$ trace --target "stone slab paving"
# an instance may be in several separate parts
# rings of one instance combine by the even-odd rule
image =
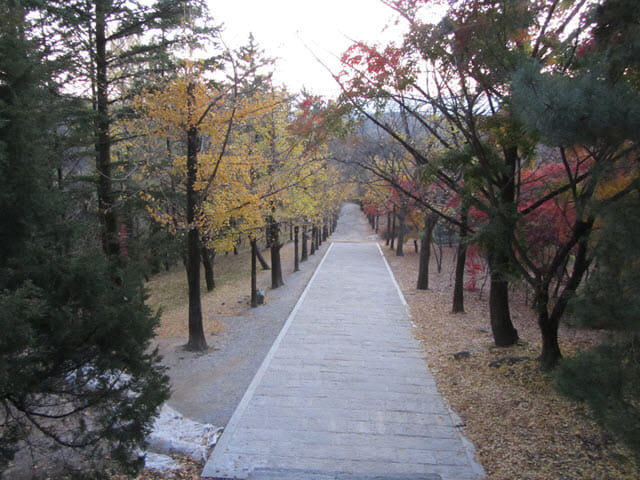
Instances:
[[[482,468],[474,462],[471,444],[463,438],[452,416],[444,404],[426,367],[418,341],[411,335],[411,324],[404,300],[377,243],[342,242],[331,245],[226,428],[203,471],[203,477],[261,480],[437,480],[467,480],[483,478]]]

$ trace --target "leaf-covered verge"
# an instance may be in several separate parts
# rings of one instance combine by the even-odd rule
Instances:
[[[540,479],[561,478],[567,480],[640,479],[640,470],[631,453],[612,433],[603,431],[586,405],[565,399],[554,390],[552,378],[539,370],[540,337],[535,321],[535,314],[527,304],[522,290],[511,291],[511,306],[514,324],[521,339],[518,345],[506,348],[494,348],[489,327],[488,283],[483,291],[465,292],[465,314],[451,314],[453,275],[453,250],[445,249],[442,273],[438,274],[433,260],[430,272],[430,291],[415,290],[418,264],[417,255],[412,251],[399,258],[385,246],[385,255],[408,302],[416,334],[423,346],[427,364],[436,381],[439,390],[462,421],[464,434],[475,446],[477,459],[483,465],[489,480]],[[560,327],[560,342],[566,357],[599,343],[601,333],[593,330],[578,330]]]
[[[181,457],[177,456],[173,458],[182,468],[179,470],[164,472],[144,468],[136,478],[136,480],[190,480],[201,479],[200,474],[205,465],[188,457]],[[124,476],[116,476],[111,478],[111,480],[129,480],[129,478]]]

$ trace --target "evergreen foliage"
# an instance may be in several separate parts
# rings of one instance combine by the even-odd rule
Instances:
[[[141,464],[135,452],[140,447],[160,404],[168,397],[167,379],[156,352],[148,350],[158,318],[144,304],[145,296],[138,271],[120,259],[116,262],[106,257],[100,247],[98,229],[92,216],[80,215],[83,206],[75,201],[76,192],[64,188],[59,174],[65,159],[53,155],[66,140],[65,99],[59,96],[52,80],[53,76],[36,43],[28,40],[24,34],[26,28],[25,13],[18,2],[2,1],[0,6],[7,14],[0,22],[0,174],[4,181],[0,197],[0,239],[4,253],[0,257],[0,440],[0,469],[4,470],[17,451],[27,451],[34,462],[46,454],[59,461],[68,460],[88,475],[92,471],[118,467],[130,472]]]
[[[637,192],[612,205],[607,205],[603,212],[603,226],[597,234],[597,243],[594,249],[594,255],[597,265],[580,295],[573,303],[573,314],[583,325],[593,328],[606,328],[613,331],[607,341],[597,348],[567,359],[561,363],[556,374],[556,383],[559,390],[572,399],[586,402],[598,420],[608,429],[616,434],[632,448],[640,460],[640,432],[637,427],[640,423],[640,294],[637,288],[640,283],[640,200]]]
[[[596,419],[606,428],[615,434],[632,449],[637,459],[640,459],[640,432],[638,428],[640,421],[640,409],[637,404],[640,397],[640,368],[638,360],[638,340],[637,335],[633,338],[613,343],[606,343],[592,350],[583,353],[577,357],[564,359],[555,372],[556,386],[560,392],[572,399],[587,403]]]
[[[602,208],[601,226],[595,234],[597,242],[592,250],[596,267],[590,276],[580,297],[573,302],[574,315],[587,327],[596,328],[607,328],[627,334],[636,334],[640,329],[640,292],[637,287],[640,283],[640,208],[640,197],[637,191],[613,203],[606,203]]]
[[[639,13],[635,2],[628,0],[609,0],[591,10],[595,24],[592,38],[579,52],[578,70],[570,77],[546,83],[556,102],[541,130],[548,140],[565,138],[590,144],[592,152],[613,152],[593,172],[592,184],[598,182],[588,209],[597,219],[592,237],[590,254],[593,268],[585,284],[571,303],[572,314],[577,323],[587,327],[608,329],[610,334],[600,346],[562,361],[555,375],[557,389],[570,398],[587,403],[595,416],[605,427],[626,442],[640,460],[640,433],[637,427],[640,421],[640,294],[636,288],[640,283],[640,204],[637,161],[638,135],[640,128],[640,101],[638,77]],[[563,118],[572,109],[575,120],[566,124]],[[532,86],[543,77],[530,80]],[[556,133],[548,135],[555,128]]]

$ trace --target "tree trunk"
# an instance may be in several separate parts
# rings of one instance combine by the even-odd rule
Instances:
[[[558,334],[559,318],[552,319],[549,315],[548,310],[549,298],[548,289],[549,287],[547,282],[543,282],[535,287],[535,291],[534,306],[537,312],[539,326],[542,338],[542,352],[539,358],[542,370],[550,370],[557,365],[562,356],[558,341]]]
[[[587,256],[588,245],[588,237],[594,221],[591,219],[585,222],[578,222],[575,228],[580,239],[578,243],[578,249],[575,256],[573,269],[572,273],[549,316],[548,311],[549,296],[548,291],[551,278],[540,288],[541,292],[536,292],[536,308],[538,312],[538,322],[542,337],[542,351],[539,359],[543,370],[551,370],[556,366],[562,357],[558,342],[558,331],[560,320],[564,313],[569,301],[574,295],[588,269],[590,262]]]
[[[271,277],[272,281],[271,288],[276,289],[284,284],[282,272],[280,252],[282,246],[279,239],[279,224],[271,217],[269,221],[270,226],[269,229],[270,241],[269,239],[271,258]]]
[[[254,238],[250,238],[251,254],[251,308],[258,308],[257,282],[257,257],[258,251],[257,240]]]
[[[551,321],[551,318],[547,315],[538,316],[538,322],[542,337],[542,351],[539,358],[541,369],[544,371],[549,371],[556,367],[562,357],[558,341],[558,331],[559,323],[556,318],[555,321]]]
[[[490,311],[491,327],[495,345],[499,347],[509,346],[515,344],[518,339],[517,331],[513,326],[510,315],[509,302],[508,282],[500,272],[492,269],[490,276],[490,297],[489,301]]]
[[[211,291],[215,289],[214,263],[215,259],[215,250],[207,248],[206,246],[202,246],[201,250],[202,262],[205,272],[205,278],[207,291]]]
[[[294,272],[300,271],[299,270],[299,227],[296,225],[294,228]]]
[[[394,251],[394,245],[396,233],[396,211],[395,206],[393,207],[392,216],[391,236],[390,243],[390,249]]]
[[[257,241],[258,240],[254,239],[254,242],[256,242],[256,256],[261,266],[262,270],[266,271],[271,269],[270,268],[270,267],[263,257],[260,251],[259,247],[257,247]]]
[[[421,240],[421,245],[419,261],[419,268],[417,284],[417,290],[427,290],[429,287],[429,266],[431,246],[431,239],[433,230],[438,219],[432,215],[425,215],[424,218],[425,226]]]
[[[453,298],[452,313],[464,313],[464,273],[466,261],[466,251],[467,247],[462,238],[461,238],[457,248],[457,253],[455,274],[455,278]]]
[[[198,131],[196,127],[190,127],[187,134],[187,222],[188,226],[187,243],[187,265],[189,308],[188,328],[189,336],[186,349],[193,351],[202,351],[208,348],[203,328],[200,285],[200,239],[199,230],[196,223],[196,216],[199,203],[198,192],[194,189],[197,178]],[[190,100],[192,93],[192,88],[190,88]]]
[[[389,212],[387,212],[387,233],[386,237],[385,246],[389,246],[390,245],[391,233],[391,213]]]
[[[316,227],[312,226],[311,230],[310,243],[310,255],[314,255],[315,254],[316,246],[316,239],[315,241],[316,233]]]
[[[108,77],[107,73],[108,65],[106,47],[107,43],[106,34],[106,18],[108,1],[100,0],[95,2],[95,14],[96,18],[95,31],[96,49],[95,53],[96,77],[96,97],[95,101],[96,115],[95,119],[97,187],[98,206],[101,223],[101,232],[103,251],[110,256],[114,256],[120,254],[120,243],[118,237],[118,224],[114,201],[114,194],[112,186],[111,143],[109,132],[110,122],[108,108],[109,103],[108,96]]]
[[[303,226],[302,233],[302,237],[301,242],[302,240],[301,256],[300,260],[301,262],[309,260],[308,259],[308,248],[307,244],[308,240],[307,235],[307,226],[305,223]]]
[[[238,247],[241,243],[241,236],[239,235],[234,243],[233,251],[234,255],[238,255]]]
[[[464,313],[464,273],[466,261],[466,250],[467,252],[466,238],[468,234],[468,207],[467,203],[463,201],[461,212],[461,223],[459,233],[459,243],[457,249],[454,291],[453,298],[452,313]]]
[[[404,240],[405,232],[405,223],[406,219],[407,209],[406,201],[403,201],[399,211],[398,220],[398,235],[396,252],[396,256],[404,256],[403,249],[405,238]]]
[[[437,244],[433,246],[434,253],[435,259],[436,257],[436,262],[438,274],[442,273],[443,250],[442,244],[443,243],[437,243]]]
[[[491,326],[495,344],[500,347],[514,345],[518,339],[517,331],[513,326],[510,315],[509,302],[508,281],[505,274],[509,267],[509,252],[513,227],[509,218],[510,212],[498,213],[497,220],[492,219],[496,228],[500,229],[501,240],[493,245],[488,245],[490,274],[490,308]],[[509,210],[515,204],[515,171],[518,158],[517,147],[504,147],[504,157],[508,172],[502,176],[499,183],[501,202],[502,207]]]

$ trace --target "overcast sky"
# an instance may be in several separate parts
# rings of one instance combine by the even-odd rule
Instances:
[[[316,94],[335,96],[338,92],[338,88],[328,72],[314,57],[311,50],[334,70],[339,70],[338,58],[354,40],[364,40],[370,42],[398,37],[397,29],[384,27],[393,23],[394,16],[392,11],[378,0],[208,0],[211,13],[216,21],[225,24],[223,38],[230,48],[246,43],[250,32],[268,56],[278,58],[274,78],[277,84],[286,84],[291,92],[298,92],[304,87]]]

